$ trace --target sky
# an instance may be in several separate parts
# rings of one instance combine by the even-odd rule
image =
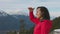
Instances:
[[[16,12],[20,13],[18,11],[27,13],[28,15],[28,7],[32,7],[35,8],[39,6],[43,6],[47,7],[50,13],[50,16],[57,17],[59,17],[60,15],[60,0],[0,0],[0,9],[3,10],[8,13],[13,14],[18,13]]]

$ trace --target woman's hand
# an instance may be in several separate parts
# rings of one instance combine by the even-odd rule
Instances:
[[[34,8],[30,7],[28,7],[28,8],[30,12],[34,11]]]

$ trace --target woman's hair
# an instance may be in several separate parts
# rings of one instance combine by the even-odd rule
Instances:
[[[37,9],[40,8],[40,9],[43,14],[43,19],[45,19],[50,20],[50,16],[47,8],[43,6],[39,7],[37,7]]]

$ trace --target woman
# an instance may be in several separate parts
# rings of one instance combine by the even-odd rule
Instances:
[[[34,17],[33,12],[34,8],[30,7],[27,9],[29,9],[29,13],[30,19],[34,24],[35,22],[35,26],[33,34],[49,34],[50,31],[52,27],[52,21],[50,19],[49,13],[47,8],[42,6],[41,7],[37,7],[36,12],[37,10],[36,15],[36,17]]]

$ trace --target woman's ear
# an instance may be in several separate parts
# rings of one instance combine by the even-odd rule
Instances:
[[[42,16],[44,16],[44,12],[42,12]]]

